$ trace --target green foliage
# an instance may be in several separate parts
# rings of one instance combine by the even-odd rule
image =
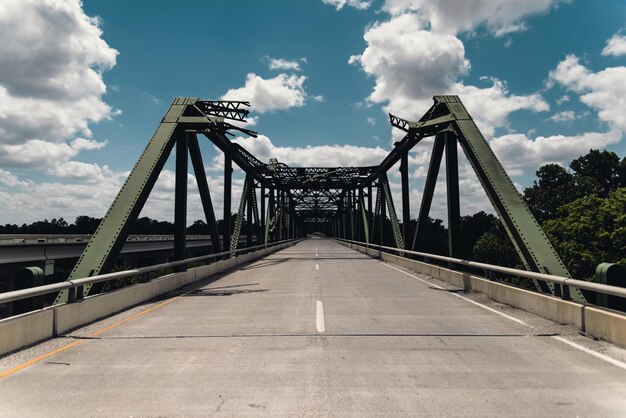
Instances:
[[[489,231],[482,235],[477,241],[473,247],[473,259],[480,262],[508,267],[519,268],[524,268],[508,236],[503,236],[497,232],[493,231]]]
[[[536,173],[538,178],[531,187],[527,188],[524,192],[524,199],[535,216],[540,222],[557,217],[559,207],[571,201],[573,195],[576,196],[577,192],[575,188],[575,177],[558,164],[549,164],[541,167]]]
[[[615,262],[626,266],[626,188],[619,188],[611,193],[608,197],[604,198],[593,195],[582,197],[561,207],[557,219],[546,221],[543,226],[572,275],[579,279],[589,279],[593,278],[596,266],[602,262]]]
[[[604,150],[602,151],[591,149],[589,153],[574,160],[570,164],[570,168],[573,170],[577,188],[577,196],[580,197],[593,194],[602,197],[608,196],[610,192],[620,187],[620,162],[619,158],[615,153]]]
[[[136,284],[140,283],[140,276],[129,276],[131,277],[120,278],[104,282],[102,289],[102,293],[108,292],[125,287]],[[117,264],[111,269],[111,273],[116,272],[128,270],[133,269],[130,266],[122,264],[122,265]]]
[[[585,155],[573,160],[570,164],[570,171],[556,164],[548,164],[541,167],[536,173],[538,180],[534,181],[533,186],[524,189],[524,199],[533,213],[540,223],[559,217],[559,208],[575,199],[593,194],[604,198],[617,188],[626,186],[626,158],[621,160],[615,153],[605,150],[601,151],[592,149]]]
[[[429,217],[425,224],[424,231],[420,231],[420,236],[427,237],[427,241],[416,242],[416,251],[447,256],[448,255],[447,232],[447,228],[443,225],[443,221],[440,219],[434,219]],[[385,232],[389,235],[387,239],[389,243],[393,242],[393,239],[391,231],[391,223],[387,220],[386,223]],[[417,221],[413,220],[411,222],[411,231],[414,231],[416,227]],[[406,245],[407,247],[411,245],[413,237],[412,233],[410,239]]]
[[[497,217],[492,214],[488,214],[483,211],[481,211],[472,215],[461,217],[460,230],[462,240],[459,246],[459,258],[467,259],[468,260],[473,259],[475,245],[482,236],[491,231],[499,225],[499,221]]]

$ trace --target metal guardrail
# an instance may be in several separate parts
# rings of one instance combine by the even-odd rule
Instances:
[[[377,248],[394,252],[413,255],[447,262],[468,267],[486,270],[492,272],[496,272],[513,275],[519,277],[540,280],[557,284],[564,286],[570,286],[603,294],[626,298],[626,288],[597,283],[557,276],[541,273],[533,272],[483,263],[454,258],[427,253],[419,252],[374,244],[368,244],[363,242],[348,240],[337,238],[332,238],[336,240],[363,246],[367,248]],[[565,293],[561,297],[564,299],[569,299]]]
[[[154,271],[186,265],[207,260],[231,255],[231,251],[226,251],[207,255],[190,258],[183,260],[165,263],[139,268],[117,272],[103,274],[90,277],[75,279],[57,283],[13,291],[0,293],[0,304],[8,303],[14,301],[43,295],[67,289],[75,289],[87,284],[91,284],[134,276],[142,276]],[[272,243],[237,249],[234,253],[249,252],[258,249],[275,247],[277,245],[300,240],[300,238],[285,240]]]

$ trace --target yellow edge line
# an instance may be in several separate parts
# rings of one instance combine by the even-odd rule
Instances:
[[[0,373],[0,378],[3,378],[13,374],[25,368],[41,361],[47,358],[66,350],[79,344],[84,341],[78,340],[80,341],[75,341],[71,343],[59,348],[30,360],[4,372]]]
[[[52,356],[55,355],[84,342],[86,340],[79,340],[73,342],[30,360],[6,371],[0,373],[0,379],[11,375],[21,370]],[[90,336],[94,337],[124,324],[130,321],[146,314],[158,308],[171,303],[190,292],[185,293],[167,300],[157,305],[131,316],[91,334]]]

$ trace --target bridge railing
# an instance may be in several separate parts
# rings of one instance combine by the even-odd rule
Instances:
[[[570,286],[602,294],[626,298],[626,288],[574,279],[512,268],[444,256],[385,246],[357,241],[348,240],[337,238],[333,238],[334,240],[363,246],[367,248],[377,249],[399,254],[410,255],[447,262],[447,263],[466,267],[484,270],[486,272],[501,273],[523,278],[534,279],[561,285],[562,289],[566,289]],[[556,295],[566,300],[570,300],[567,290]]]
[[[0,304],[7,303],[23,299],[45,295],[67,289],[73,291],[76,295],[76,290],[80,290],[85,285],[98,283],[135,276],[146,277],[145,281],[148,281],[147,277],[149,273],[165,269],[186,266],[192,264],[205,262],[212,259],[225,257],[232,255],[231,251],[217,253],[149,266],[116,272],[109,273],[82,278],[19,290],[0,293]],[[254,251],[259,249],[268,248],[285,243],[299,240],[299,238],[274,242],[264,245],[260,245],[242,248],[234,251],[235,254]],[[69,300],[73,301],[83,299],[78,291],[79,295]]]

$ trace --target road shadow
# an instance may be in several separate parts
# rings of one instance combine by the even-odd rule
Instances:
[[[210,296],[229,296],[242,294],[255,293],[266,292],[270,289],[242,289],[238,290],[234,289],[229,290],[221,289],[198,289],[184,295],[184,297]]]
[[[240,271],[255,269],[259,268],[268,267],[286,262],[290,260],[290,258],[282,258],[278,259],[274,259],[252,264],[252,265],[237,269]]]

